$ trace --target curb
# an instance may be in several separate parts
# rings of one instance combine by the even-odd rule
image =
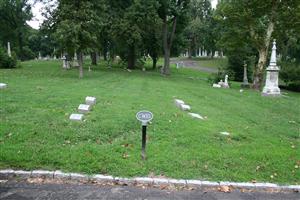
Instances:
[[[102,182],[120,183],[128,185],[133,184],[147,184],[158,185],[169,184],[188,187],[214,187],[227,186],[239,188],[252,189],[259,189],[266,190],[270,189],[281,190],[289,190],[296,191],[300,192],[300,185],[279,185],[272,183],[266,183],[232,182],[218,182],[195,180],[174,179],[162,178],[139,177],[131,178],[115,177],[107,175],[95,174],[97,175],[88,175],[76,173],[65,173],[59,170],[54,171],[38,170],[28,171],[7,169],[5,170],[0,170],[0,180],[2,179],[17,178],[21,179],[38,178],[45,178],[57,180],[81,181],[96,182],[104,183]]]

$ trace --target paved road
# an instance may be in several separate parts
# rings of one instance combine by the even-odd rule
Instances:
[[[177,58],[172,58],[171,61],[172,64],[180,63],[181,65],[183,62],[183,67],[185,68],[189,68],[198,70],[206,72],[215,73],[219,70],[210,67],[200,66],[200,62],[202,61],[196,61],[185,59],[181,60]]]
[[[246,200],[300,200],[300,193],[264,193],[262,192],[248,193],[237,190],[230,193],[225,193],[214,191],[206,191],[198,189],[191,191],[171,191],[149,188],[144,189],[140,187],[118,186],[109,186],[62,184],[32,184],[23,182],[19,183],[13,182],[8,182],[4,183],[0,183],[0,199],[3,200],[86,200],[102,199],[117,200],[129,199],[132,200],[161,200],[168,199],[177,200],[181,199],[196,200]]]

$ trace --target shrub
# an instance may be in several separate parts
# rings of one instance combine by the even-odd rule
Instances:
[[[283,62],[279,65],[281,65],[281,69],[279,75],[280,73],[280,78],[284,81],[286,85],[284,88],[287,89],[295,91],[300,91],[300,64],[298,64],[294,62]]]
[[[220,80],[223,80],[224,81],[226,75],[230,76],[229,77],[229,80],[234,80],[235,75],[233,71],[228,69],[220,68],[218,68],[218,72],[210,75],[208,79],[208,82],[211,84],[220,82]]]
[[[12,57],[9,57],[4,48],[0,47],[0,68],[15,68],[17,67],[17,63],[16,54],[14,53],[12,53]]]

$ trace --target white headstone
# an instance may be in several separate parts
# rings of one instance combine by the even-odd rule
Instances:
[[[73,63],[73,67],[79,67],[79,65],[77,57],[77,53],[75,51],[74,56]],[[90,69],[89,70],[90,72]]]
[[[220,134],[227,136],[229,136],[231,134],[227,132],[220,132]]]
[[[228,79],[228,75],[225,75],[225,81],[223,85],[224,88],[229,88]]]
[[[193,118],[202,119],[203,120],[204,119],[201,115],[194,113],[187,113]]]
[[[82,121],[84,116],[83,114],[71,114],[69,119],[75,121]]]
[[[180,107],[180,109],[184,111],[188,111],[192,109],[191,108],[190,106],[185,104],[181,104]]]
[[[270,64],[266,70],[267,71],[265,87],[263,88],[262,95],[265,96],[281,96],[280,89],[278,86],[279,67],[277,66],[276,55],[276,42],[274,39],[273,45],[271,57]]]
[[[88,105],[95,105],[96,103],[96,98],[94,97],[87,96],[85,100],[85,103]]]
[[[4,89],[7,88],[7,84],[3,83],[0,83],[0,89]]]
[[[7,45],[7,52],[9,57],[11,57],[11,51],[10,42],[8,42]]]
[[[42,60],[41,52],[39,52],[39,56],[38,59],[41,60]]]
[[[221,85],[217,84],[213,84],[213,87],[216,88],[221,88]]]
[[[78,108],[78,112],[83,113],[88,113],[91,109],[91,105],[84,104],[80,104]]]
[[[175,99],[174,101],[176,105],[176,106],[180,108],[181,105],[184,104],[185,104],[185,102],[179,99]]]
[[[69,63],[67,60],[66,56],[64,56],[62,57],[63,63],[63,69],[69,69],[70,68]]]

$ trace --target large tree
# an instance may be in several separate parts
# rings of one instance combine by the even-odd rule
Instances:
[[[162,29],[163,42],[164,58],[164,64],[161,73],[165,75],[169,75],[170,73],[170,61],[171,51],[173,43],[175,36],[176,33],[182,31],[185,26],[187,22],[187,14],[188,6],[190,1],[188,0],[159,0],[160,6],[158,11],[163,24]],[[182,28],[177,28],[181,26],[179,25],[183,25]]]
[[[94,47],[97,41],[97,30],[100,29],[102,19],[98,16],[96,10],[102,9],[101,8],[103,1],[99,0],[95,0],[91,1],[87,0],[79,0],[75,1],[71,0],[58,0],[58,7],[53,13],[53,27],[55,27],[55,34],[65,51],[70,52],[76,51],[78,55],[79,65],[79,77],[82,78],[83,76],[83,54],[93,47]]]
[[[27,24],[26,21],[30,20],[32,17],[31,9],[31,5],[28,0],[0,0],[0,22],[1,26],[0,33],[0,39],[3,44],[1,45],[6,45],[9,40],[13,45],[19,47],[15,50],[17,50],[18,57],[22,60],[26,59],[26,55],[24,49],[27,34],[30,29]]]
[[[296,0],[287,0],[283,1],[279,0],[267,0],[263,1],[259,0],[254,0],[250,1],[244,0],[223,0],[218,7],[218,11],[221,17],[225,27],[229,27],[224,34],[225,38],[229,35],[237,40],[244,41],[248,41],[255,49],[257,53],[257,61],[254,72],[253,88],[260,89],[263,81],[264,70],[267,64],[267,60],[268,52],[272,38],[272,35],[277,26],[287,20],[292,20],[295,15],[295,10],[300,1]]]

